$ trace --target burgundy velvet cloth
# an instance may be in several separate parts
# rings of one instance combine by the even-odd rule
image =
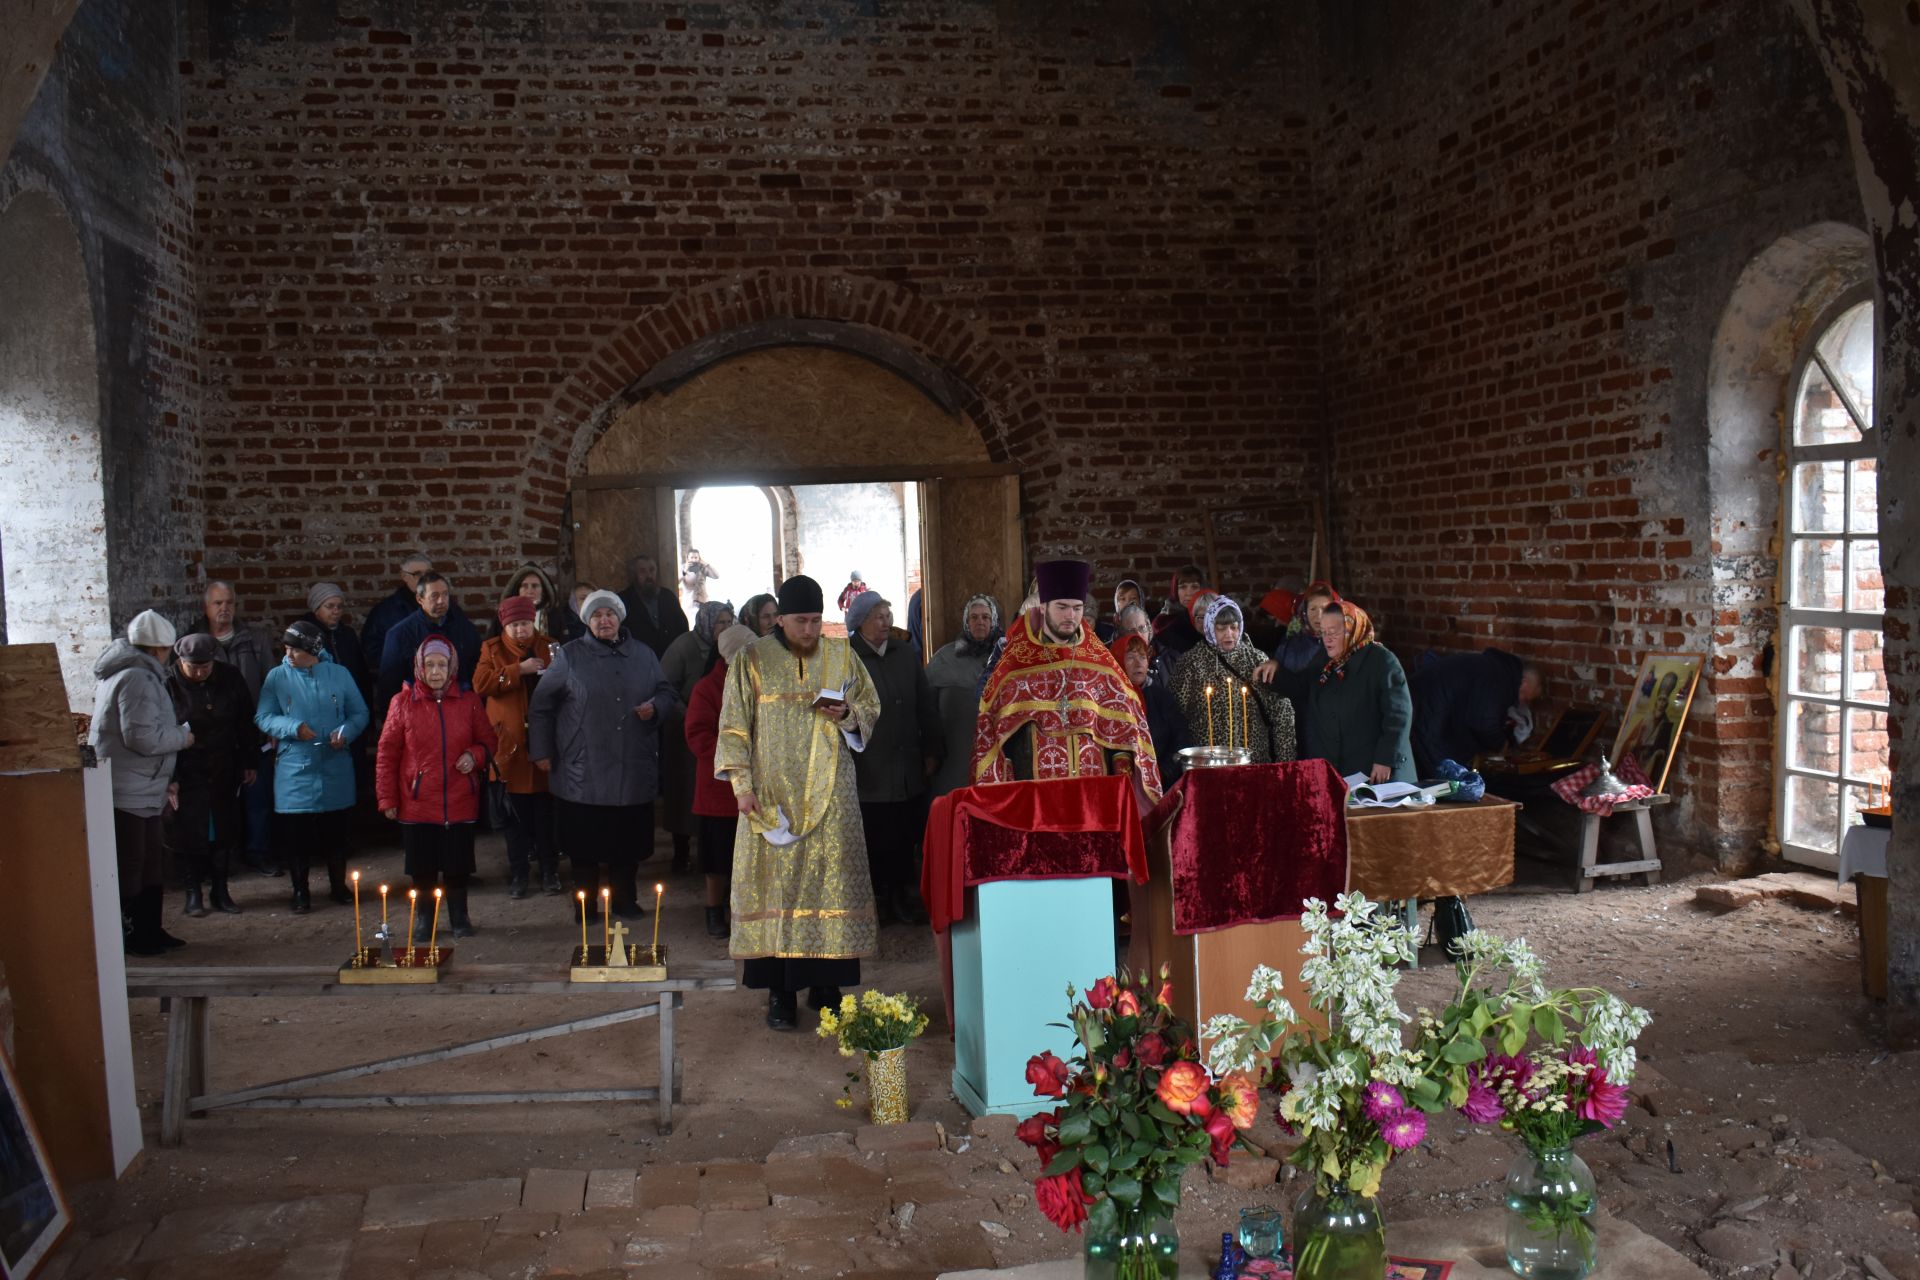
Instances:
[[[1245,924],[1298,919],[1305,898],[1317,897],[1329,902],[1346,889],[1349,869],[1344,783],[1329,761],[1317,760],[1188,770],[1148,817],[1147,830],[1156,835],[1169,824],[1175,934],[1193,934]]]
[[[933,801],[925,833],[922,890],[933,930],[940,934],[965,914],[965,887],[991,881],[1099,876],[1145,880],[1147,872],[1143,831],[1131,777],[1123,775],[988,784],[954,791]]]

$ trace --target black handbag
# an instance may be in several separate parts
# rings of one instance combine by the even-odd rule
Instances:
[[[1463,899],[1455,895],[1435,899],[1428,945],[1439,945],[1449,957],[1459,958],[1458,939],[1477,928]]]

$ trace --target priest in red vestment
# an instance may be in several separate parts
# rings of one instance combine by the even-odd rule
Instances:
[[[1056,560],[1036,565],[1041,607],[1014,621],[1006,647],[983,688],[973,759],[974,783],[1063,778],[1131,772],[1143,793],[1143,812],[1161,797],[1160,775],[1142,701],[1116,660],[1083,619],[1091,581],[1091,566],[1082,561]]]

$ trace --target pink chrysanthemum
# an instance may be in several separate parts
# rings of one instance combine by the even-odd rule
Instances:
[[[1471,1122],[1477,1124],[1495,1124],[1504,1117],[1505,1111],[1497,1093],[1479,1078],[1477,1074],[1469,1079],[1467,1100],[1459,1109],[1460,1113]]]
[[[1406,1109],[1405,1099],[1397,1088],[1386,1082],[1377,1080],[1368,1084],[1364,1091],[1364,1112],[1368,1118],[1382,1125],[1393,1115]]]
[[[1404,1108],[1379,1122],[1382,1136],[1388,1146],[1397,1151],[1405,1151],[1419,1144],[1425,1136],[1427,1125],[1424,1113],[1414,1108]]]
[[[1573,1077],[1569,1083],[1569,1102],[1583,1119],[1600,1123],[1609,1129],[1622,1118],[1630,1102],[1629,1090],[1626,1086],[1612,1083],[1597,1062],[1597,1055],[1589,1048],[1583,1046],[1568,1050],[1566,1058],[1569,1063],[1583,1064],[1588,1067],[1586,1075]]]

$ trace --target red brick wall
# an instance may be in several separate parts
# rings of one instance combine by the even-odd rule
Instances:
[[[550,555],[576,447],[657,360],[693,340],[766,315],[828,316],[889,329],[961,379],[995,456],[1022,466],[1034,552],[1090,554],[1105,582],[1130,572],[1153,580],[1202,551],[1202,510],[1254,497],[1282,504],[1281,538],[1303,544],[1319,409],[1306,78],[1311,37],[1281,30],[1269,6],[1219,6],[1175,29],[1103,5],[1057,23],[1008,6],[806,4],[704,24],[673,6],[614,6],[599,14],[479,3],[434,6],[430,20],[390,29],[350,16],[333,26],[216,4],[198,17],[185,78],[205,318],[208,571],[235,577],[277,617],[298,610],[315,575],[339,578],[366,603],[386,589],[395,552],[421,543],[452,568],[471,608],[525,555]],[[1271,536],[1226,544],[1228,581],[1251,584],[1271,575]]]
[[[1640,658],[1649,651],[1711,651],[1713,673],[1695,704],[1675,783],[1680,828],[1730,862],[1752,854],[1767,834],[1773,707],[1761,669],[1773,626],[1770,566],[1722,564],[1712,536],[1705,392],[1712,335],[1741,267],[1773,239],[1823,217],[1860,220],[1844,156],[1845,134],[1810,48],[1787,6],[1661,1],[1574,5],[1477,0],[1423,11],[1391,29],[1358,19],[1333,31],[1318,149],[1338,584],[1372,610],[1401,656],[1498,644],[1543,661],[1554,691],[1621,708]]]

